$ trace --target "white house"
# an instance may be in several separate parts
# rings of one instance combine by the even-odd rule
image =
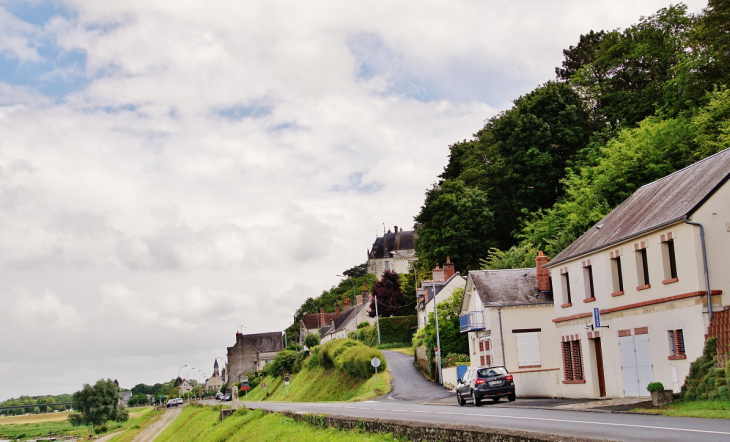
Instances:
[[[421,281],[421,289],[418,290],[416,308],[418,319],[418,329],[424,328],[428,321],[429,314],[434,312],[434,304],[448,299],[456,288],[465,288],[466,280],[459,272],[455,272],[455,266],[447,256],[447,261],[441,269],[437,263],[435,268],[432,272],[433,275],[432,280],[425,280]]]
[[[389,270],[401,274],[408,273],[412,266],[412,262],[416,260],[414,247],[416,236],[414,231],[404,231],[395,226],[395,232],[391,232],[390,230],[381,237],[377,237],[373,245],[371,250],[368,250],[367,272],[374,275],[380,280],[384,272]]]
[[[561,385],[564,397],[603,397],[648,396],[647,384],[659,380],[667,388],[679,391],[688,373],[690,363],[701,355],[712,312],[721,311],[729,305],[730,275],[727,263],[730,249],[730,148],[642,187],[548,263],[555,295],[555,322],[560,343],[556,349],[562,356]],[[601,329],[594,326],[594,312],[599,318]],[[717,318],[728,317],[722,312]]]
[[[549,259],[540,252],[536,268],[470,271],[467,278],[465,293],[460,316],[462,333],[469,333],[470,366],[504,365],[514,377],[517,396],[540,397],[556,397],[560,395],[559,378],[561,361],[558,349],[558,340],[555,326],[552,321],[554,317],[553,300],[548,270],[542,267]]]
[[[366,323],[371,324],[375,322],[375,318],[369,318],[369,311],[371,303],[371,299],[358,295],[354,306],[350,307],[348,297],[344,301],[344,311],[338,316],[332,319],[328,329],[321,338],[321,344],[330,340],[346,338],[348,337],[349,332],[357,330],[358,324]],[[367,293],[364,286],[364,293]]]

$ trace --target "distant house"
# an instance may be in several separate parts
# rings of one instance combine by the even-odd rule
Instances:
[[[225,383],[223,379],[219,373],[219,366],[216,358],[214,361],[213,372],[212,376],[205,381],[205,387],[206,391],[215,391],[220,390],[220,387]]]
[[[129,401],[132,395],[132,391],[121,391],[119,392],[120,400],[120,404],[122,404],[126,405]]]
[[[299,338],[300,344],[304,345],[304,340],[307,334],[315,334],[321,337],[328,331],[332,320],[336,317],[340,315],[339,311],[329,313],[325,313],[323,308],[319,313],[312,313],[303,315],[300,321],[300,329]]]
[[[432,280],[425,280],[421,281],[421,289],[417,290],[417,299],[416,310],[418,318],[418,328],[424,328],[428,321],[429,314],[434,312],[434,304],[448,299],[456,288],[465,288],[466,279],[459,272],[455,272],[455,266],[447,256],[447,261],[441,269],[437,263],[432,272],[433,275]]]
[[[643,186],[548,263],[556,296],[554,321],[558,332],[562,365],[560,386],[564,397],[604,397],[648,396],[647,384],[659,380],[667,388],[679,391],[689,371],[690,363],[702,354],[705,336],[730,325],[729,301],[730,275],[728,264],[730,246],[730,148],[663,178]],[[718,354],[729,351],[725,339],[718,341]],[[594,316],[599,318],[601,328],[596,327]],[[714,317],[710,326],[710,310]]]
[[[348,298],[344,298],[343,308],[343,312],[338,316],[332,319],[331,323],[326,329],[321,339],[322,343],[335,339],[347,338],[349,333],[356,330],[358,324],[365,323],[373,324],[375,319],[369,317],[369,308],[371,303],[371,299],[362,295],[356,295],[356,302],[354,306],[350,306]],[[367,295],[367,289],[363,285],[363,293]]]
[[[411,267],[411,263],[416,259],[415,254],[415,243],[416,235],[414,231],[404,231],[395,226],[395,232],[391,232],[390,230],[381,237],[377,237],[373,244],[372,249],[368,250],[367,272],[374,275],[380,280],[384,272],[388,270],[394,271],[399,274],[408,273]]]
[[[235,345],[227,348],[228,369],[226,383],[229,385],[240,381],[240,377],[249,372],[260,371],[265,365],[273,360],[277,353],[283,350],[283,337],[282,332],[275,332],[244,335],[237,331]]]
[[[560,391],[556,381],[560,371],[561,358],[557,348],[558,339],[554,324],[553,295],[550,285],[549,270],[543,267],[549,259],[540,252],[535,268],[469,271],[461,312],[461,332],[469,335],[470,366],[504,365],[514,377],[517,396],[548,397],[558,396]]]

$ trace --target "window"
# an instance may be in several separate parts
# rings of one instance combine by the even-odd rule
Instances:
[[[683,334],[683,329],[677,329],[675,330],[668,330],[668,336],[670,353],[669,360],[686,359],[685,348]]]
[[[389,261],[385,261],[384,264],[385,271],[386,271],[390,270]]]
[[[562,288],[563,294],[564,305],[568,305],[572,304],[571,294],[570,289],[570,285],[569,274],[566,272],[561,275]]]
[[[636,255],[637,274],[639,285],[636,289],[642,289],[649,288],[650,284],[648,268],[648,262],[646,248],[635,251]]]
[[[537,332],[530,332],[528,333],[519,333],[516,335],[517,339],[517,344],[518,362],[519,368],[529,368],[541,367],[540,352],[538,334]]]
[[[671,239],[662,243],[662,249],[664,273],[664,279],[663,283],[675,282],[678,280],[677,273],[676,257],[675,256],[674,240]]]
[[[583,268],[584,277],[585,297],[587,299],[595,299],[594,285],[593,278],[592,266],[590,265]]]
[[[617,258],[611,259],[612,279],[613,287],[612,294],[623,294],[624,290],[623,281],[622,269],[621,264],[621,260],[620,256],[615,256]]]
[[[569,383],[576,382],[584,383],[585,381],[580,340],[570,341],[562,342],[563,363],[564,375],[564,383]]]

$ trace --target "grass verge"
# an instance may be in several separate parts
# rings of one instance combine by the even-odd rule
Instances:
[[[414,356],[415,350],[413,347],[403,347],[399,348],[390,348],[386,350],[391,351],[393,351],[404,354],[410,356]]]
[[[135,421],[126,426],[123,432],[110,439],[110,442],[130,442],[134,440],[136,436],[149,426],[161,418],[164,413],[164,410],[150,410],[149,412],[135,417]],[[130,416],[130,420],[132,420],[132,416]]]
[[[259,385],[248,394],[248,401],[260,401],[264,400],[273,401],[304,402],[329,401],[358,401],[365,400],[391,392],[391,376],[389,370],[378,374],[378,383],[376,387],[374,376],[366,380],[350,376],[340,370],[317,367],[315,368],[304,368],[298,373],[292,376],[287,396],[287,389],[281,377],[266,377],[262,382],[267,384],[267,393]]]
[[[68,413],[64,412],[11,417],[0,420],[0,439],[7,439],[14,440],[19,439],[38,438],[51,435],[56,436],[73,436],[88,437],[88,431],[87,427],[74,427],[67,421]],[[107,422],[108,433],[120,430],[125,430],[139,424],[140,420],[146,418],[153,410],[149,407],[130,409],[130,419],[125,423]]]
[[[356,431],[347,431],[330,428],[320,428],[302,423],[297,423],[292,419],[279,414],[268,414],[260,410],[251,411],[246,409],[240,409],[225,421],[220,421],[220,408],[192,405],[184,408],[182,412],[155,440],[156,442],[179,441],[214,442],[231,440],[242,441],[252,440],[259,441],[291,441],[326,442],[335,440],[339,442],[391,441],[395,440],[392,436],[387,435],[363,433]]]
[[[646,409],[634,409],[633,412],[648,414],[655,414],[676,417],[694,417],[707,418],[730,419],[730,401],[679,401],[662,408]]]

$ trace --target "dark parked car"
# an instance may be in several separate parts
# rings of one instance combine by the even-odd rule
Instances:
[[[510,402],[516,399],[513,377],[503,366],[491,366],[489,367],[470,368],[457,383],[456,392],[459,405],[464,406],[467,400],[471,400],[475,406],[479,406],[483,398],[491,398],[494,402],[498,402],[502,397],[507,397]]]

